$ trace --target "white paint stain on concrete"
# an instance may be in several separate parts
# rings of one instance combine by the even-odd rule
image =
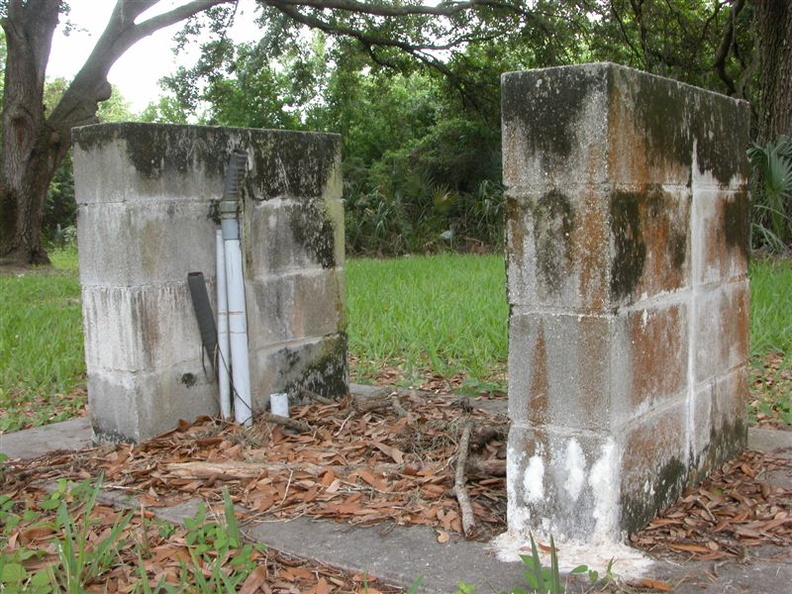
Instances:
[[[541,455],[537,453],[530,458],[524,474],[523,481],[524,494],[525,500],[529,503],[536,503],[544,500],[544,470],[545,472],[544,462]]]
[[[588,482],[593,491],[594,499],[594,508],[592,515],[595,520],[595,526],[592,540],[604,542],[618,542],[620,538],[619,529],[619,515],[618,486],[620,482],[618,478],[618,459],[616,453],[616,446],[613,437],[609,437],[602,447],[600,456],[592,466]]]
[[[564,488],[573,501],[577,501],[585,483],[586,467],[586,461],[581,447],[577,440],[573,438],[568,441],[564,462],[564,466],[567,476],[567,478],[564,484]]]
[[[610,564],[614,573],[624,580],[642,577],[655,563],[638,551],[618,542],[585,543],[554,538],[560,571],[565,573],[582,564],[586,565],[604,576]],[[530,541],[526,534],[516,534],[511,531],[496,538],[492,543],[498,559],[504,562],[521,562],[521,555],[531,554]],[[534,537],[537,543],[549,546],[549,537],[535,532]],[[544,566],[550,566],[550,556],[542,548],[539,552]]]

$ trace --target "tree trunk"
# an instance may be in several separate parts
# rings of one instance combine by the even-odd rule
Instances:
[[[775,139],[781,135],[792,137],[792,7],[789,0],[754,0],[756,31],[760,55],[760,106],[758,126],[758,141],[762,144]]]
[[[0,264],[45,264],[50,262],[42,245],[41,228],[43,209],[49,185],[57,168],[71,147],[71,128],[96,122],[97,104],[111,97],[111,89],[106,75],[118,58],[139,40],[163,28],[185,20],[210,8],[234,0],[194,0],[137,23],[136,18],[161,0],[117,0],[107,26],[87,60],[49,116],[45,117],[43,94],[46,68],[59,13],[65,5],[62,0],[7,0],[7,17],[1,22],[6,33],[7,53],[0,151]]]
[[[61,0],[12,0],[8,3],[7,17],[1,22],[6,34],[7,58],[5,77],[5,94],[2,115],[3,130],[0,145],[0,260],[23,264],[47,264],[49,260],[41,245],[41,218],[48,185],[57,164],[52,151],[52,133],[46,122],[43,106],[43,93],[46,68],[53,34],[58,22]]]

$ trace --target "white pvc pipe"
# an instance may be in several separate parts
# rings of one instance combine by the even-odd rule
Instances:
[[[218,355],[218,375],[219,393],[221,414],[223,419],[228,419],[232,416],[231,404],[230,375],[231,359],[230,354],[227,291],[225,253],[225,247],[222,232],[219,228],[216,232],[216,264],[217,318]]]
[[[232,377],[235,397],[234,402],[234,410],[236,423],[247,425],[252,424],[253,414],[249,373],[249,360],[247,328],[241,244],[237,233],[237,238],[225,238],[226,273],[228,297],[228,321],[232,368]]]
[[[289,418],[289,410],[288,393],[274,393],[270,395],[271,414]]]

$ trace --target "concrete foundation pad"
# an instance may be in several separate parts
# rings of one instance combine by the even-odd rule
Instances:
[[[372,527],[358,527],[324,520],[316,521],[304,517],[289,521],[262,522],[242,528],[249,537],[279,551],[359,573],[367,573],[386,582],[408,587],[419,577],[424,576],[419,592],[453,593],[460,582],[474,584],[478,592],[501,592],[525,587],[523,563],[500,561],[492,544],[460,539],[441,544],[433,530],[426,527],[405,527],[386,524]],[[755,593],[784,592],[792,581],[792,557],[782,561],[719,562],[716,567],[711,563],[674,563],[654,560],[643,575],[670,584],[677,594]],[[64,422],[0,436],[0,452],[12,458],[30,459],[59,450],[88,448],[93,440],[88,416]],[[792,431],[752,428],[749,432],[748,448],[792,458]],[[196,515],[201,500],[196,499],[168,508],[150,508],[163,520],[179,523]],[[559,561],[565,567],[584,563],[598,564],[593,556],[558,543]],[[617,553],[613,571],[624,580],[635,567]],[[567,592],[588,592],[592,588],[586,579],[577,578],[567,584]],[[110,492],[102,494],[102,501],[120,506],[127,505],[128,496]],[[530,554],[529,550],[516,548],[516,553]],[[766,551],[768,557],[782,551]],[[615,587],[603,591],[627,591]],[[366,387],[361,387],[356,393],[366,393]],[[638,557],[638,551],[624,548]]]
[[[92,431],[90,417],[84,416],[62,422],[5,434],[0,433],[0,452],[12,459],[32,459],[59,450],[78,450],[92,446]]]

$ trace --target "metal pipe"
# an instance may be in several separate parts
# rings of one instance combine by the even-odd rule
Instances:
[[[243,266],[243,257],[240,238],[240,228],[238,215],[239,203],[239,187],[247,162],[247,152],[234,150],[230,158],[223,197],[219,205],[222,232],[224,241],[228,305],[229,340],[231,356],[231,369],[234,397],[234,416],[238,424],[251,425],[253,415],[249,371],[249,360]]]
[[[217,320],[217,339],[218,343],[217,362],[220,405],[222,418],[229,419],[232,414],[231,406],[230,373],[231,364],[230,353],[228,318],[227,291],[225,259],[225,249],[222,230],[218,229],[216,233],[216,264]]]

